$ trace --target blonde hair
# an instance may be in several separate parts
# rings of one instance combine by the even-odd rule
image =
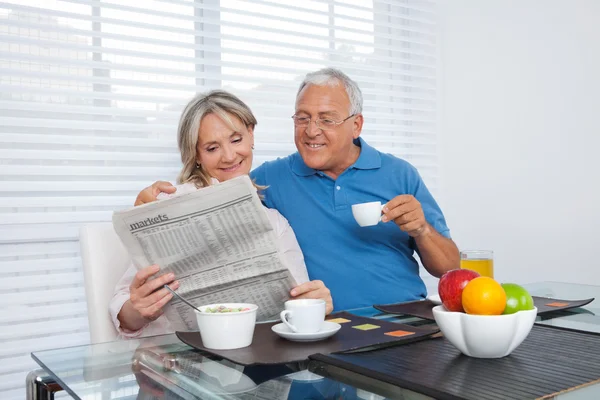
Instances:
[[[205,187],[211,185],[211,176],[197,162],[197,148],[200,124],[203,118],[209,114],[215,114],[234,130],[238,130],[230,115],[236,116],[247,127],[255,128],[257,121],[249,107],[235,95],[222,90],[214,90],[209,92],[197,94],[187,105],[181,115],[178,128],[178,145],[183,166],[177,178],[177,184],[194,183],[196,187]]]

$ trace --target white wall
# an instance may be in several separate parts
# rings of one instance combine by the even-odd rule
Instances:
[[[499,280],[525,283],[543,279],[572,282],[600,284],[600,189],[600,1],[592,0],[485,0],[442,0],[440,5],[442,62],[442,109],[441,123],[442,187],[440,201],[455,239],[460,248],[494,249],[496,276]]]

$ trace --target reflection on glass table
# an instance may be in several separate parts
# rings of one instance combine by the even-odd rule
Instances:
[[[378,399],[376,395],[363,390],[358,391],[351,385],[324,378],[306,370],[308,362],[281,365],[244,367],[195,350],[184,344],[173,334],[153,337],[36,352],[31,355],[57,383],[76,399],[96,399],[101,394],[110,393],[110,399],[125,399],[129,398],[144,399],[243,398],[284,399],[306,398],[317,399],[357,399],[361,398]],[[377,315],[377,317],[408,323],[422,324],[422,320],[410,317]],[[355,310],[358,315],[374,316],[380,313],[371,308]]]
[[[385,396],[392,398],[423,399],[428,397],[356,374],[311,365],[310,369],[328,377],[320,376],[306,370],[310,366],[308,362],[283,365],[243,367],[193,349],[179,341],[174,334],[139,339],[35,352],[31,355],[51,378],[76,399],[205,399],[227,398],[292,399],[303,398],[318,399],[379,399]],[[567,327],[589,331],[600,332],[600,312],[599,299],[585,307],[551,314],[538,319],[539,323]],[[600,287],[549,282],[525,285],[533,295],[570,299],[580,299],[588,297],[600,298]],[[415,325],[431,324],[433,322],[414,317],[383,314],[372,308],[350,310],[353,314]],[[600,398],[600,384],[562,395],[561,398],[575,399],[593,396]]]

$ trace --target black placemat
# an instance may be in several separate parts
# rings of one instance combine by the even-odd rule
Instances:
[[[410,315],[430,320],[434,320],[432,309],[436,304],[428,300],[420,300],[411,302],[383,305],[374,305],[374,308],[386,313],[400,315]],[[532,296],[534,303],[538,310],[538,315],[580,307],[588,304],[594,300],[594,298],[579,300],[567,300],[541,297],[537,296]]]
[[[543,399],[587,385],[600,382],[600,334],[546,326],[535,325],[526,340],[509,356],[499,359],[478,359],[463,355],[444,338],[435,339],[364,353],[350,354],[314,355],[309,358],[440,399],[494,400],[499,399]]]
[[[294,342],[280,337],[271,330],[272,326],[278,323],[256,324],[252,345],[244,348],[231,350],[220,350],[208,349],[204,347],[199,332],[175,332],[180,340],[192,347],[229,360],[241,365],[280,364],[308,360],[309,355],[319,353],[326,354],[370,348],[377,348],[422,340],[440,331],[435,326],[417,327],[364,317],[360,317],[346,312],[342,312],[331,315],[328,320],[343,318],[349,321],[341,324],[341,329],[331,337],[317,342]],[[366,330],[354,328],[366,324],[377,326],[377,328]],[[385,333],[404,331],[405,336],[392,336]]]

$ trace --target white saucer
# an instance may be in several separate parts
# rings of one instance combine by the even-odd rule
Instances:
[[[333,322],[325,321],[320,331],[315,333],[296,333],[291,331],[284,323],[280,323],[272,326],[271,330],[281,337],[292,341],[305,342],[309,342],[322,340],[331,336],[335,334],[341,327],[341,325]]]
[[[436,305],[441,305],[442,303],[441,299],[439,295],[440,294],[433,294],[429,296],[427,296],[427,299],[434,303]]]

